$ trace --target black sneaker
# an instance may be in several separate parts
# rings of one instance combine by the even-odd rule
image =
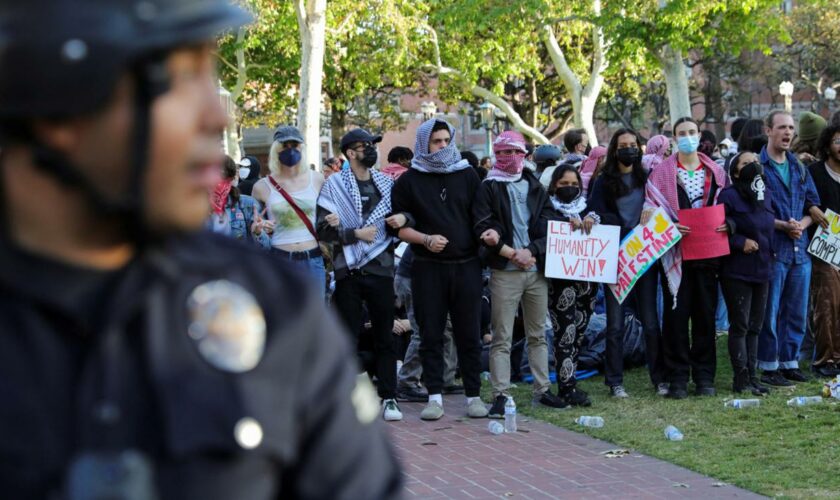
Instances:
[[[783,369],[779,370],[782,376],[787,379],[794,382],[806,382],[810,379],[803,373],[797,368],[795,369]]]
[[[540,406],[558,409],[565,409],[570,407],[569,403],[562,398],[554,395],[549,390],[539,395],[534,397],[532,401],[532,406]]]
[[[772,371],[764,371],[760,379],[761,382],[768,385],[782,387],[789,387],[795,385],[787,379],[777,370]]]
[[[463,385],[453,384],[443,388],[442,393],[447,395],[456,394],[464,394],[465,391]]]
[[[494,400],[488,413],[487,418],[500,419],[504,419],[505,409],[505,405],[507,401],[507,396],[501,395],[496,396]]]
[[[716,391],[713,385],[709,384],[697,384],[695,388],[695,396],[716,396]]]
[[[756,394],[755,390],[759,393],[756,395],[765,395],[770,392],[770,388],[764,385],[763,386],[755,376],[750,379],[750,385],[754,391],[753,394]]]
[[[669,387],[668,392],[665,397],[671,399],[684,399],[688,397],[688,393],[686,387],[681,385],[671,384]]]
[[[818,376],[824,378],[833,378],[837,376],[840,372],[833,365],[827,364],[826,365],[816,366],[811,366],[811,371]]]
[[[564,393],[558,395],[566,401],[569,405],[574,406],[588,407],[592,404],[586,392],[576,388]]]
[[[407,387],[402,387],[397,390],[396,396],[396,400],[400,402],[428,402],[428,394],[424,391],[417,388]]]

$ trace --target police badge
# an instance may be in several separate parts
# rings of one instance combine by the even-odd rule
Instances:
[[[198,350],[204,359],[217,368],[229,372],[240,373],[253,369],[259,362],[263,355],[266,335],[266,324],[263,312],[253,295],[241,286],[226,280],[218,280],[202,284],[195,288],[188,299],[187,306],[192,321],[188,328],[188,334],[197,344]]]

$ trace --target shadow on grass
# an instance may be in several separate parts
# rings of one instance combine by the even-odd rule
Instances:
[[[579,382],[579,388],[589,393],[593,407],[556,410],[530,407],[531,387],[522,383],[513,391],[520,413],[650,455],[764,495],[797,498],[840,497],[840,475],[836,472],[840,463],[840,403],[830,399],[819,405],[789,408],[785,402],[793,396],[820,394],[823,382],[817,379],[789,388],[774,389],[768,397],[762,398],[761,407],[742,409],[724,408],[724,402],[735,397],[755,398],[748,394],[736,396],[731,393],[732,377],[726,347],[726,336],[717,341],[718,361],[715,397],[690,397],[679,402],[656,396],[644,367],[626,371],[624,379],[630,398],[623,400],[610,398],[602,376]],[[573,422],[579,415],[601,415],[606,425],[599,429],[582,428]],[[663,431],[667,425],[676,425],[686,437],[680,442],[666,441]],[[488,383],[484,381],[483,392],[486,402],[491,399]]]

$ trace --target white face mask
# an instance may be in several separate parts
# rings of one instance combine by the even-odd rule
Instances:
[[[239,175],[240,179],[247,179],[250,173],[250,168],[243,167],[239,169]]]

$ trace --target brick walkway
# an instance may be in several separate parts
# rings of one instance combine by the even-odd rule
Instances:
[[[568,498],[763,498],[757,495],[668,463],[633,452],[620,458],[607,458],[601,452],[618,448],[609,443],[538,421],[519,421],[520,432],[514,435],[493,435],[488,432],[488,419],[464,419],[464,396],[447,396],[445,400],[446,416],[435,422],[423,422],[419,418],[423,403],[399,403],[404,415],[403,421],[387,424],[405,472],[406,498],[514,498],[533,499]]]

